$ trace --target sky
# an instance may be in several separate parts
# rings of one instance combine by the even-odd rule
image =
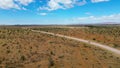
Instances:
[[[46,25],[55,24],[57,25],[62,24],[66,25],[67,24],[86,24],[103,23],[113,22],[116,23],[120,23],[120,0],[0,0],[0,25],[12,25],[23,24],[25,25],[30,24],[28,25],[33,24]]]

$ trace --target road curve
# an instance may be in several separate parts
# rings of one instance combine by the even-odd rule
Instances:
[[[36,30],[31,30],[34,32],[39,32],[45,34],[53,35],[54,36],[63,37],[69,39],[75,40],[81,42],[89,44],[100,47],[107,50],[112,52],[118,55],[120,55],[120,50],[110,47],[106,45],[101,44],[96,42],[91,41],[78,38],[67,36],[59,34],[57,34],[49,32],[42,31]]]

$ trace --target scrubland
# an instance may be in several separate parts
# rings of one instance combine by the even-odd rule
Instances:
[[[93,41],[108,45],[112,47],[120,50],[120,26],[87,26],[89,27],[79,28],[80,27],[72,28],[48,28],[50,27],[44,28],[35,28],[33,29],[39,30],[51,32],[65,35],[74,37],[79,38],[80,38]]]
[[[5,28],[0,28],[0,68],[120,68],[120,57],[116,56],[110,52],[106,50],[96,47],[91,45],[76,41],[63,38],[57,37],[50,35],[40,33],[32,32],[31,29],[41,30],[46,31],[63,34],[65,35],[72,36],[80,38],[88,39],[102,43],[109,44],[109,46],[115,47],[115,48],[119,49],[119,41],[120,37],[119,36],[119,31],[118,34],[114,33],[107,33],[112,31],[110,29],[106,30],[103,27],[104,33],[102,31],[98,31],[102,29],[100,27],[100,29],[95,27],[83,28],[85,29],[77,28],[72,29],[66,28],[37,28],[25,29],[18,27],[11,28],[7,27],[3,27]],[[118,28],[116,31],[117,32]],[[113,35],[114,34],[116,35]]]

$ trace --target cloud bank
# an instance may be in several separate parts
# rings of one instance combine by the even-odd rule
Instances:
[[[20,4],[23,5],[27,6],[28,5],[34,1],[32,0],[0,0],[0,8],[3,9],[22,9],[24,7],[20,7]]]
[[[74,7],[74,5],[79,5],[80,6],[86,4],[86,0],[79,1],[77,0],[52,0],[48,1],[48,2],[45,6],[41,6],[40,5],[39,10],[46,10],[51,11],[59,9],[66,9]]]
[[[32,0],[14,0],[16,1],[23,5],[27,6],[28,5],[34,1]]]
[[[16,9],[20,9],[18,5],[13,2],[15,1],[11,0],[0,0],[0,8],[4,9],[8,9],[12,8]]]
[[[75,18],[72,20],[76,23],[80,23],[78,22],[83,23],[94,23],[107,22],[119,22],[120,20],[120,12],[119,14],[115,14],[103,16],[96,17],[96,16],[82,17]]]
[[[41,10],[54,11],[52,10],[62,9],[66,9],[71,8],[77,5],[77,6],[81,6],[87,4],[87,1],[85,0],[47,0],[48,1],[43,5],[42,6],[40,5],[37,9]],[[0,0],[0,8],[3,9],[18,9],[25,10],[21,8],[24,8],[24,6],[29,6],[29,4],[35,2],[39,2],[36,0]],[[105,2],[110,0],[91,0],[92,3]],[[42,1],[46,1],[46,0],[39,0],[40,3],[42,3]]]
[[[92,3],[104,2],[111,1],[109,0],[91,0]]]

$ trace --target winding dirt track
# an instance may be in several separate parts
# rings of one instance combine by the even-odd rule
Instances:
[[[51,35],[65,38],[74,40],[85,43],[89,44],[100,47],[106,50],[113,52],[115,54],[120,55],[120,50],[118,50],[114,48],[110,47],[106,45],[101,44],[96,42],[91,41],[78,38],[67,36],[53,33],[49,32],[41,31],[35,30],[31,30],[34,32],[39,32],[44,34],[48,34]]]

